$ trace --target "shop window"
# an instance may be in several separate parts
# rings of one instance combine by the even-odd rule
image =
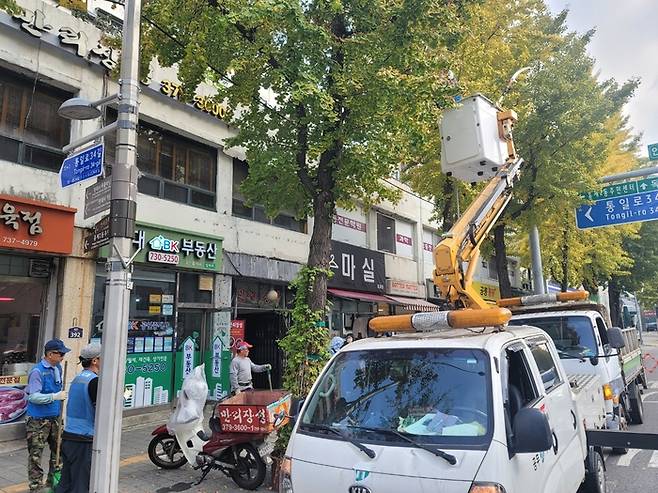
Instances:
[[[294,231],[305,233],[307,232],[306,221],[295,218],[293,213],[284,211],[272,219],[268,217],[263,206],[259,205],[249,206],[245,197],[239,188],[248,175],[248,166],[246,162],[234,158],[233,163],[233,194],[232,209],[233,215],[239,217],[250,220],[280,227]]]
[[[391,253],[396,253],[396,240],[395,221],[394,219],[379,213],[377,213],[377,247],[379,251],[383,251]]]
[[[70,121],[58,116],[57,111],[62,102],[70,98],[69,94],[49,87],[43,84],[0,69],[0,159],[58,172],[64,155],[60,149],[70,141]]]
[[[212,210],[216,210],[216,183],[217,155],[216,150],[157,128],[146,123],[140,123],[139,128],[137,165],[142,174],[138,183],[138,192],[172,201]],[[115,159],[116,134],[111,133],[106,136],[106,162],[111,165]],[[116,120],[116,111],[108,111],[109,122]]]
[[[200,283],[200,275],[195,273],[187,273],[181,272],[179,275],[179,302],[184,303],[195,303],[212,304],[212,291],[207,289],[199,289],[203,286]]]

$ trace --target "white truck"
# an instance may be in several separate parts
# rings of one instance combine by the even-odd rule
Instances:
[[[473,311],[427,313],[409,316],[416,333],[361,340],[346,346],[327,364],[304,403],[295,424],[281,468],[279,493],[426,493],[530,493],[605,493],[606,487],[602,449],[588,445],[585,428],[602,427],[605,417],[601,383],[596,375],[567,375],[552,339],[543,331],[534,327],[508,327],[486,322],[489,310],[479,310],[478,317],[487,327],[443,328],[438,319],[457,313],[468,317]],[[621,334],[617,333],[612,343],[619,346]]]
[[[625,428],[625,422],[643,424],[642,386],[646,389],[646,377],[642,362],[642,352],[638,342],[637,329],[631,328],[622,330],[625,344],[623,348],[616,349],[611,347],[608,334],[611,324],[605,307],[594,303],[569,301],[565,302],[544,303],[550,295],[525,297],[522,304],[513,304],[502,299],[500,303],[510,309],[513,315],[510,325],[531,325],[541,328],[552,338],[567,373],[598,375],[603,385],[608,417],[608,429]],[[540,301],[533,303],[533,299]]]

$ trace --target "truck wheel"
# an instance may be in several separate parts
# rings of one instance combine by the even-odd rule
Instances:
[[[627,411],[628,407],[626,403],[626,396],[622,394],[618,407],[618,418],[620,422],[619,431],[628,431],[628,413]],[[624,455],[628,452],[629,448],[612,448],[612,453],[616,455]]]
[[[584,483],[579,493],[607,493],[607,488],[604,463],[600,453],[595,450],[591,450],[588,455],[588,464]]]
[[[643,424],[643,404],[641,395],[639,387],[636,383],[632,383],[629,387],[629,401],[630,407],[629,414],[630,420],[632,424]]]

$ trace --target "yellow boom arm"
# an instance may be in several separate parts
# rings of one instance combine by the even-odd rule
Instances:
[[[458,308],[486,309],[491,307],[472,286],[472,278],[478,261],[481,244],[511,199],[513,185],[519,174],[523,161],[516,156],[511,134],[511,127],[516,119],[513,112],[500,112],[499,118],[501,137],[507,139],[509,158],[474,201],[434,249],[433,255],[435,268],[433,278],[443,297]]]

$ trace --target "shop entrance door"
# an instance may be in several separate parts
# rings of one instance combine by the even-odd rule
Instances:
[[[222,379],[227,369],[227,355],[220,340],[214,332],[213,321],[214,310],[193,308],[195,309],[178,309],[176,340],[175,388],[177,392],[181,387],[184,379],[197,366],[205,362],[205,371],[211,399],[219,397],[227,384]]]

